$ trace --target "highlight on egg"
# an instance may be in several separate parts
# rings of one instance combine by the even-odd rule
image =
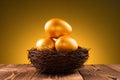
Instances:
[[[76,41],[76,40],[69,36],[61,36],[60,39],[59,37],[55,43],[55,47],[57,51],[73,51],[78,49],[78,45]]]
[[[60,36],[69,35],[70,35],[72,31],[72,27],[65,21],[61,19],[57,18],[52,18],[54,19],[50,19],[47,23],[46,21],[45,27],[45,31],[47,34],[49,36],[53,38],[59,38]]]
[[[49,49],[53,49],[55,46],[55,41],[50,38],[42,38],[38,40],[36,44],[37,51],[38,50],[42,50]]]

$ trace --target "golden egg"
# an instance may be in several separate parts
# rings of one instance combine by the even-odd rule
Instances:
[[[54,18],[50,20],[45,24],[45,31],[49,36],[53,38],[57,38],[64,35],[69,35],[72,31],[72,27],[65,21],[61,19],[57,18]]]
[[[50,38],[43,38],[39,40],[38,40],[36,44],[37,50],[42,50],[49,49],[53,49],[55,44],[55,42]]]
[[[55,47],[57,51],[73,51],[77,49],[78,48],[78,44],[77,44],[76,40],[75,40],[69,36],[60,36],[62,37],[58,38],[55,44]]]

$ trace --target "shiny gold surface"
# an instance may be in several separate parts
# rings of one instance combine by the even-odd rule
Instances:
[[[77,45],[76,39],[75,41],[72,37],[68,36],[63,36],[59,37],[55,43],[55,47],[57,51],[73,51],[77,49],[78,47],[78,43]]]
[[[57,18],[53,18],[49,20],[45,25],[45,31],[49,36],[53,38],[57,38],[64,35],[68,35],[72,32],[72,28],[68,23],[61,19]]]
[[[55,44],[55,43],[52,39],[48,38],[42,38],[38,40],[36,44],[37,50],[42,50],[49,49],[53,49]]]

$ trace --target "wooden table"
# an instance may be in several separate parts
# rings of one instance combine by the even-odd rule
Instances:
[[[35,68],[31,65],[29,64],[0,64],[0,80],[120,80],[120,64],[108,65],[101,64],[99,65],[87,65],[75,72],[75,73],[67,75],[47,75],[38,73]]]

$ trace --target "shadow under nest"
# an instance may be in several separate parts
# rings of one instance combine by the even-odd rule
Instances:
[[[69,51],[59,51],[59,52],[54,49],[42,50],[42,51],[35,49],[37,48],[33,48],[29,50],[28,51],[28,58],[33,65],[37,70],[38,71],[41,73],[52,74],[62,74],[74,72],[76,70],[82,67],[83,67],[84,63],[85,63],[89,56],[88,51],[88,49],[80,47],[79,46],[77,50],[68,52]]]

